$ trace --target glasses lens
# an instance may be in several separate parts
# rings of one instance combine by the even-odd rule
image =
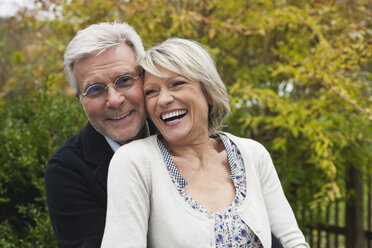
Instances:
[[[100,97],[104,95],[106,90],[106,87],[100,84],[97,84],[90,86],[85,93],[87,97],[94,98]]]
[[[129,76],[122,76],[118,78],[117,79],[114,84],[116,89],[120,91],[124,91],[130,89],[134,84],[135,83],[135,79],[133,77]]]

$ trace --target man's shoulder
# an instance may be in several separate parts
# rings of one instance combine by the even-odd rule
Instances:
[[[85,127],[80,130],[80,132],[72,136],[66,140],[50,158],[48,161],[47,168],[58,166],[72,166],[77,167],[75,166],[81,165],[85,167],[88,162],[92,163],[98,163],[102,161],[102,159],[113,155],[108,153],[113,153],[103,135],[102,135],[95,130],[89,122]]]
[[[57,150],[52,156],[51,158],[58,156],[61,157],[65,157],[72,154],[81,155],[82,155],[83,151],[83,135],[84,129],[87,127],[85,127],[79,131],[80,132],[68,138]]]

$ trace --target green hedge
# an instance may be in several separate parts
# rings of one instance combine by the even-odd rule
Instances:
[[[87,121],[79,101],[73,96],[66,96],[60,92],[52,93],[50,87],[54,81],[46,78],[44,85],[25,86],[26,90],[19,91],[18,96],[0,101],[0,226],[0,247],[58,247],[50,223],[46,202],[43,174],[48,159],[64,141],[68,137],[77,132]]]

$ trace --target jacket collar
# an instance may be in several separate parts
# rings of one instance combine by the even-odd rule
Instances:
[[[93,176],[97,178],[103,185],[106,189],[107,178],[107,174],[109,163],[114,153],[109,145],[103,135],[102,135],[97,131],[95,129],[89,121],[83,130],[83,137],[82,135],[83,143],[83,147],[85,160],[92,166],[96,166]]]
[[[107,176],[109,164],[112,157],[114,153],[112,149],[103,135],[98,132],[92,125],[89,121],[88,122],[82,131],[82,138],[84,154],[85,161],[86,161],[92,166],[96,167],[93,176],[97,178],[106,189],[107,183]],[[150,135],[157,133],[157,129],[153,123],[150,119],[147,119],[149,127]]]

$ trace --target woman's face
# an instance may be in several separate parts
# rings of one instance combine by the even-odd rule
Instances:
[[[195,80],[189,80],[173,72],[167,70],[163,68],[158,68],[164,77],[158,77],[148,72],[145,73],[144,82],[144,93],[147,110],[152,120],[165,139],[170,144],[192,144],[199,141],[199,139],[208,137],[208,102],[206,97],[202,90],[200,82]]]

